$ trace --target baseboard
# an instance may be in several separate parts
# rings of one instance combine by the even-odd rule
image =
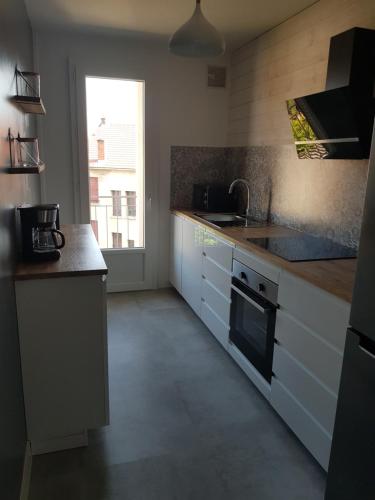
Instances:
[[[107,280],[107,293],[113,293],[133,291],[150,290],[155,288],[146,285],[145,282],[123,283],[114,283],[110,284]],[[157,284],[156,289],[160,289],[169,288],[173,287],[169,281],[163,281]]]
[[[114,293],[132,291],[133,291],[147,290],[151,288],[144,283],[146,282],[136,282],[132,283],[128,282],[122,283],[112,283],[112,284],[107,281],[107,292],[110,293]]]
[[[157,287],[158,289],[173,288],[174,288],[170,281],[168,280],[161,280],[163,281],[159,281]]]
[[[32,456],[30,442],[26,442],[23,471],[20,494],[20,500],[28,500],[31,479],[32,463]]]
[[[87,431],[83,431],[76,434],[52,438],[47,440],[39,441],[31,441],[31,449],[32,455],[36,455],[64,450],[69,449],[87,446],[88,442]]]

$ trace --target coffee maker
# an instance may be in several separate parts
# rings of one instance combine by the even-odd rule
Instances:
[[[63,248],[65,244],[65,238],[63,234],[60,230],[59,217],[59,204],[43,204],[34,206],[26,205],[18,207],[20,217],[21,239],[22,256],[23,260],[35,262],[59,260],[61,254],[59,249]]]

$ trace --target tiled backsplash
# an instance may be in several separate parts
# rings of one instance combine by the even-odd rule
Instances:
[[[171,208],[192,209],[193,189],[193,184],[227,183],[231,182],[233,175],[228,169],[229,162],[227,156],[228,152],[227,148],[213,147],[195,147],[171,146]]]
[[[232,180],[238,177],[247,178],[251,187],[251,209],[254,216],[315,235],[328,237],[346,245],[357,246],[359,237],[367,175],[368,161],[301,160],[297,159],[294,146],[261,146],[222,148],[198,147],[171,147],[171,208],[191,208],[193,183],[223,182],[229,185]],[[245,189],[239,188],[244,195]]]

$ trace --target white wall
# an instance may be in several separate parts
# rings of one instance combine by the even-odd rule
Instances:
[[[137,41],[117,35],[79,34],[71,32],[62,32],[39,30],[36,34],[36,62],[41,75],[41,87],[47,113],[40,125],[43,158],[47,165],[42,185],[44,201],[60,203],[62,223],[75,223],[74,208],[71,130],[69,90],[69,58],[76,64],[86,64],[91,60],[104,71],[112,73],[120,68],[130,78],[144,78],[146,82],[146,103],[148,97],[152,118],[151,141],[148,146],[151,150],[152,168],[157,185],[158,199],[153,201],[153,207],[158,213],[158,259],[157,286],[166,286],[168,282],[169,230],[170,145],[225,146],[227,134],[227,120],[228,89],[207,88],[207,63],[227,64],[226,57],[215,61],[183,59],[169,54],[166,42],[156,41]]]

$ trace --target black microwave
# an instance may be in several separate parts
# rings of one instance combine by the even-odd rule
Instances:
[[[211,212],[237,212],[237,198],[235,193],[229,195],[229,186],[214,184],[193,184],[193,209]]]

